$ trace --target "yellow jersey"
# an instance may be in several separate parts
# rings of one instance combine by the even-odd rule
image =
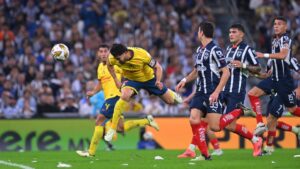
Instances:
[[[116,96],[120,96],[121,94],[120,90],[117,87],[115,83],[113,78],[109,72],[109,71],[106,64],[100,63],[98,66],[97,73],[98,79],[101,83],[104,94],[105,100],[112,98]],[[122,70],[117,66],[114,66],[115,71],[117,78],[121,81],[122,74]]]
[[[155,66],[155,62],[147,51],[141,48],[135,47],[128,47],[128,49],[133,51],[133,57],[129,60],[122,64],[110,54],[108,60],[111,65],[116,65],[122,69],[123,73],[123,75],[126,79],[134,81],[143,82],[150,80],[154,78],[154,70],[149,65]]]

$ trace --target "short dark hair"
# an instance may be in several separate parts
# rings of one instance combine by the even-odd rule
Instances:
[[[287,23],[287,19],[283,16],[276,16],[273,21],[274,24],[275,20],[280,20],[285,22],[286,23]]]
[[[109,49],[109,46],[106,44],[102,44],[98,47],[101,48],[105,48]]]
[[[233,29],[237,29],[242,32],[245,33],[245,30],[243,25],[239,23],[237,23],[232,25],[231,24],[230,29],[235,28]]]
[[[213,38],[214,32],[214,27],[212,23],[210,22],[208,22],[204,21],[206,22],[201,22],[199,26],[199,27],[203,32],[205,36],[205,37],[209,38]]]
[[[113,44],[111,49],[110,52],[114,57],[117,57],[121,55],[127,51],[128,50],[127,47],[121,44]]]

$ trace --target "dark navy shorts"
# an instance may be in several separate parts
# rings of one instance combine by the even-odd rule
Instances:
[[[115,96],[117,97],[110,98],[106,100],[105,101],[103,105],[102,106],[101,111],[100,109],[100,114],[103,114],[107,119],[111,119],[113,115],[116,102],[118,101],[120,97],[119,96]]]
[[[270,96],[270,100],[267,107],[267,115],[271,114],[272,115],[277,118],[281,117],[284,111],[284,108],[283,103],[281,99],[278,94],[273,94]]]
[[[276,81],[273,82],[273,88],[275,93],[277,93],[285,107],[294,107],[296,104],[297,103],[296,98],[295,88],[294,86],[293,79],[285,79],[287,80],[282,80],[278,82]]]
[[[296,95],[294,91],[295,87],[294,86],[293,79],[290,78],[282,79],[279,81],[274,81],[270,78],[267,78],[259,83],[257,86],[257,87],[261,89],[267,94],[272,94],[277,93],[278,97],[280,97],[281,100],[285,107],[292,107],[296,105]]]
[[[272,93],[272,84],[273,82],[271,78],[267,78],[261,81],[261,82],[256,85],[256,87],[260,88],[261,89],[268,95]]]
[[[155,95],[160,96],[166,93],[168,89],[167,88],[164,83],[163,86],[162,90],[160,90],[156,85],[155,87],[156,78],[154,78],[150,80],[145,82],[140,82],[128,80],[126,80],[123,84],[122,88],[124,87],[128,87],[134,90],[136,94],[137,94],[140,89],[143,89],[149,92],[149,94],[151,94]]]
[[[208,113],[217,113],[222,114],[222,105],[220,101],[221,100],[219,100],[212,105],[209,104],[209,97],[210,95],[205,94],[198,92],[197,92],[193,98],[190,104],[190,109],[192,109],[194,108],[202,111],[204,114],[205,116]]]
[[[229,113],[235,109],[236,109],[238,103],[242,103],[243,105],[245,97],[245,93],[232,93],[225,91],[223,92],[222,92],[220,97],[221,101],[224,106],[222,107],[224,107],[223,114],[225,114]]]

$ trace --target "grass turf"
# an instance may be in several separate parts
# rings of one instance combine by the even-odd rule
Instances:
[[[102,152],[98,151],[96,157],[88,158],[79,157],[75,152],[66,151],[52,152],[0,152],[0,161],[4,161],[29,166],[36,169],[52,169],[57,168],[58,162],[61,162],[71,164],[73,169],[127,169],[131,168],[136,169],[182,169],[186,168],[191,169],[195,168],[208,169],[274,169],[282,168],[285,169],[300,169],[300,158],[294,158],[293,156],[300,153],[300,149],[278,149],[270,156],[264,156],[256,158],[252,157],[252,153],[251,150],[225,150],[223,156],[217,157],[213,157],[213,161],[205,161],[191,162],[190,159],[177,159],[177,155],[183,151],[155,150],[119,150],[111,152]],[[17,167],[8,166],[0,163],[0,169],[12,169]],[[153,160],[156,155],[162,156],[165,160]]]

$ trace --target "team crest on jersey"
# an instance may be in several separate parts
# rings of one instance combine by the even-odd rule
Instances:
[[[205,52],[203,57],[205,61],[206,60],[207,60],[209,56],[209,53],[207,52]]]
[[[242,54],[242,51],[240,50],[238,50],[236,54],[236,58],[240,58]]]

